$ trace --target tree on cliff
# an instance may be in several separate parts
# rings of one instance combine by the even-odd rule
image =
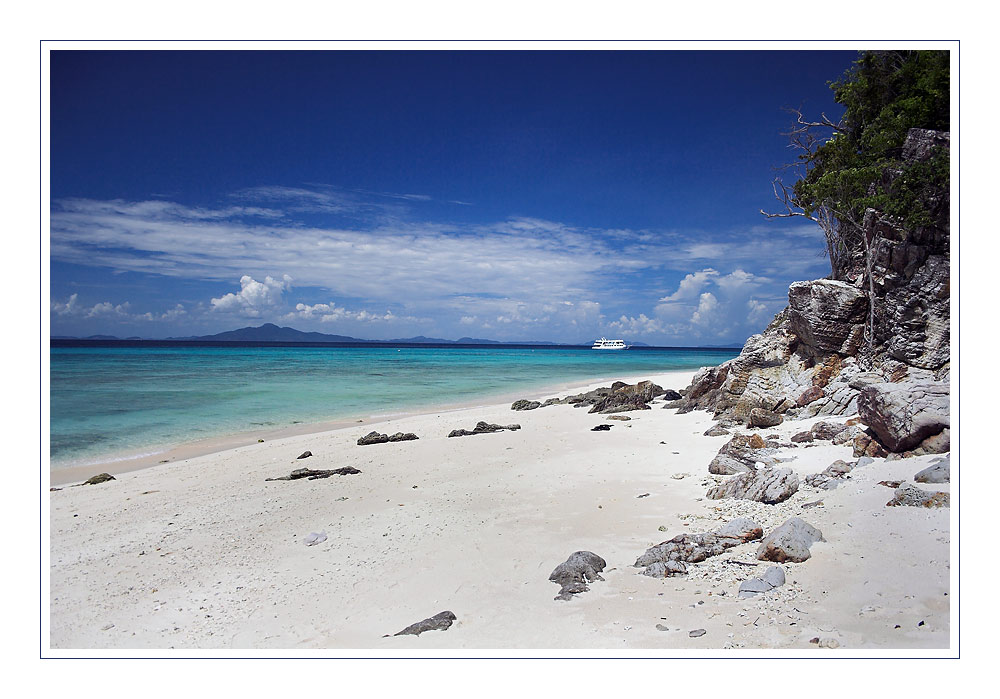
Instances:
[[[949,177],[948,148],[940,147],[919,162],[903,162],[902,150],[908,131],[913,128],[949,131],[950,91],[949,51],[866,51],[840,79],[830,84],[837,102],[846,108],[843,117],[835,123],[822,114],[819,120],[808,121],[800,110],[791,110],[797,119],[787,135],[791,146],[799,151],[797,162],[785,166],[795,171],[798,178],[790,187],[779,176],[773,181],[775,195],[786,210],[778,213],[760,212],[768,217],[801,216],[817,222],[824,233],[834,278],[843,279],[853,259],[862,258],[870,266],[869,243],[862,224],[866,211],[872,208],[903,235],[921,226],[947,226],[947,196]]]
[[[836,124],[823,114],[817,122],[806,119],[800,110],[791,110],[797,119],[788,134],[791,146],[799,151],[797,162],[786,166],[796,171],[798,178],[790,188],[779,176],[773,181],[774,193],[786,210],[780,213],[760,212],[768,217],[802,216],[818,223],[824,234],[833,278],[867,285],[868,319],[865,328],[864,362],[872,361],[876,342],[876,290],[874,252],[878,228],[890,230],[896,239],[907,240],[919,231],[933,229],[948,231],[949,151],[946,137],[918,157],[904,157],[904,144],[912,128],[944,133],[950,129],[950,56],[948,51],[865,51],[841,79],[830,84],[837,102],[845,107],[844,115]]]

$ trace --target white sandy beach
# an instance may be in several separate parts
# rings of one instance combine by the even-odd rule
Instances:
[[[345,649],[368,649],[376,655],[440,653],[440,649],[605,649],[618,653],[669,655],[673,649],[760,649],[824,655],[900,649],[948,649],[951,644],[950,508],[884,507],[893,491],[877,483],[886,479],[909,481],[932,457],[883,461],[855,470],[838,489],[821,491],[804,484],[790,500],[777,505],[704,498],[707,488],[723,479],[708,474],[708,464],[728,438],[702,435],[714,423],[707,412],[678,415],[657,399],[651,410],[629,412],[607,432],[590,431],[608,419],[565,404],[514,413],[509,403],[394,419],[312,434],[294,435],[120,474],[111,482],[50,492],[49,643],[54,655],[101,654],[107,649],[285,649],[337,656]],[[693,566],[689,575],[654,580],[631,566],[648,547],[682,533],[709,531],[737,516],[751,516],[768,531],[795,515],[820,529],[826,541],[813,544],[811,560],[784,564],[787,584],[751,600],[736,597],[740,581],[760,575],[771,563],[755,561],[755,541]],[[560,588],[547,579],[554,568],[576,550],[590,550],[608,561],[603,578],[569,601],[553,600]],[[801,477],[821,471],[836,459],[852,460],[851,447],[819,442],[779,453]],[[449,630],[395,637],[402,628],[448,609],[458,618]],[[348,466],[362,473],[318,480],[264,481],[299,468],[330,469]],[[447,438],[450,430],[473,427],[478,421],[521,424],[520,431]],[[418,441],[357,446],[357,439],[372,430],[417,433]],[[693,371],[638,377],[678,391],[689,384]],[[759,431],[788,438],[819,420],[811,418]],[[329,539],[314,547],[302,543],[308,533],[324,531]],[[802,504],[820,499],[824,505],[802,510]],[[948,491],[947,484],[923,487]],[[296,460],[307,449],[315,456]]]

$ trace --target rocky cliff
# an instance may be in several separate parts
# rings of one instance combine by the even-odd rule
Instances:
[[[669,404],[683,412],[708,409],[723,423],[765,426],[784,419],[858,413],[867,430],[857,429],[856,454],[936,453],[950,450],[950,231],[946,213],[933,224],[906,230],[896,221],[870,208],[864,216],[862,244],[851,250],[841,277],[794,283],[789,288],[788,305],[761,334],[750,337],[739,356],[723,364],[700,371],[679,400]],[[949,133],[911,128],[903,148],[903,162],[919,162],[931,156],[932,148],[949,146]],[[947,213],[948,193],[929,193],[930,206]]]

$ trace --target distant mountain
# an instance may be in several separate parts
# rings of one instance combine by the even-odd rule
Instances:
[[[316,332],[303,332],[290,327],[280,327],[271,323],[267,323],[258,327],[247,327],[235,330],[210,335],[179,338],[173,337],[165,339],[172,340],[265,342],[367,342],[363,340],[347,336],[328,334]]]
[[[236,342],[328,343],[364,343],[466,345],[578,346],[570,343],[560,343],[548,341],[532,341],[510,342],[479,338],[463,337],[456,340],[419,336],[386,340],[370,340],[341,335],[302,331],[289,327],[280,327],[272,323],[267,323],[257,327],[251,326],[210,335],[170,337],[165,338],[161,341]],[[110,335],[95,335],[84,338],[69,336],[51,336],[51,340],[86,340],[119,341],[123,339]],[[633,346],[646,347],[650,346],[636,341]],[[124,338],[130,341],[145,339],[137,337]],[[589,341],[578,345],[589,346]]]

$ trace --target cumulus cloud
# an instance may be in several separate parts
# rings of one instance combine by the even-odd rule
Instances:
[[[719,306],[719,301],[710,291],[700,294],[698,307],[692,315],[691,322],[700,325],[704,325],[712,321],[715,312]]]
[[[72,315],[78,311],[78,294],[74,293],[68,299],[66,303],[51,302],[51,311],[59,315]]]
[[[292,278],[285,274],[281,282],[267,275],[262,283],[247,275],[243,275],[240,280],[241,288],[239,292],[226,294],[220,298],[211,298],[212,309],[216,311],[231,313],[235,312],[248,317],[259,317],[263,310],[276,307],[281,303],[283,293],[291,289]]]
[[[297,303],[294,311],[283,316],[287,320],[318,320],[324,323],[331,323],[341,321],[374,322],[392,322],[400,320],[415,321],[420,319],[407,316],[399,317],[390,310],[386,310],[385,313],[373,313],[366,310],[352,311],[334,304],[321,303],[310,305]]]

